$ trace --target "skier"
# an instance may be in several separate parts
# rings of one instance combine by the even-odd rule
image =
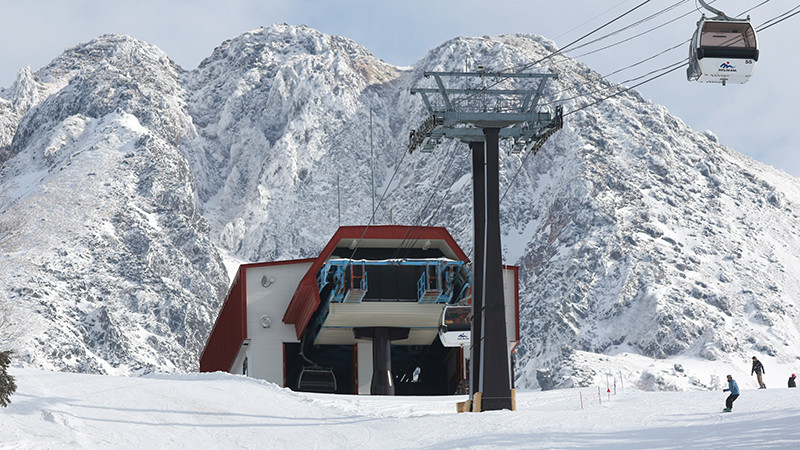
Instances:
[[[766,387],[763,381],[762,376],[765,372],[764,368],[761,362],[754,356],[752,358],[753,362],[751,372],[751,377],[755,372],[759,385],[759,389],[765,389]]]
[[[733,403],[739,396],[739,390],[738,385],[731,375],[727,375],[727,379],[729,386],[727,389],[723,389],[723,393],[724,392],[730,391],[730,395],[726,398],[726,408],[723,409],[724,412],[731,412],[732,410]]]
[[[793,373],[793,375],[792,373],[790,378],[789,376],[788,382],[788,386],[789,388],[793,388],[796,387],[796,381],[795,383],[796,374]]]

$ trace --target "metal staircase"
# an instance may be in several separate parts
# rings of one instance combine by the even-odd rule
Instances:
[[[355,264],[350,264],[350,288],[344,296],[343,301],[345,303],[360,303],[366,295],[368,288],[368,283],[366,266],[363,262],[360,266]]]

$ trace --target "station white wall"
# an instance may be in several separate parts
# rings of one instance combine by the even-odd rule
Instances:
[[[370,395],[371,389],[371,382],[373,370],[372,342],[367,341],[357,343],[357,356],[358,378],[358,395]]]
[[[249,344],[242,348],[231,369],[232,373],[243,373],[242,368],[245,357],[247,358],[247,376],[265,380],[283,386],[284,379],[283,343],[298,343],[294,325],[284,324],[282,318],[301,280],[311,266],[312,262],[303,262],[252,267],[245,268],[245,286],[247,298],[247,334]],[[268,327],[264,327],[260,321],[263,316],[269,317],[270,323]]]
[[[506,334],[507,340],[511,343],[516,342],[516,330],[518,313],[516,303],[516,299],[517,293],[515,289],[516,285],[515,272],[511,269],[503,269],[503,279],[504,299],[506,322]]]

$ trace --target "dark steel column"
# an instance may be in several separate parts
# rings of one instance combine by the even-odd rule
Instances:
[[[483,277],[484,255],[485,221],[485,146],[483,142],[473,142],[469,144],[472,152],[473,180],[474,237],[474,248],[472,298],[472,316],[470,354],[470,384],[469,395],[472,400],[474,392],[479,392],[480,380],[481,347],[483,304]]]
[[[370,393],[373,395],[394,395],[395,389],[391,368],[391,341],[389,338],[388,328],[376,328],[372,342],[373,366],[373,372]]]
[[[502,271],[502,257],[499,200],[499,128],[485,128],[484,132],[486,144],[486,206],[484,252],[485,259],[483,285],[483,336],[481,341],[482,369],[480,390],[482,411],[512,409],[509,370],[509,352],[506,328]]]
[[[354,335],[356,339],[368,339],[372,341],[373,369],[370,390],[370,395],[388,395],[392,396],[396,393],[391,368],[391,340],[407,339],[410,331],[410,328],[388,327],[361,327],[354,329]]]

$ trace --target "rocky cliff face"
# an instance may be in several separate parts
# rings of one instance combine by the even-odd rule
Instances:
[[[101,373],[123,373],[159,370],[192,370],[228,284],[221,259],[209,237],[208,221],[197,211],[193,173],[177,144],[195,135],[191,117],[186,112],[177,69],[160,50],[125,36],[105,36],[69,50],[35,75],[24,69],[7,98],[12,114],[4,115],[14,133],[3,149],[3,223],[9,237],[3,244],[3,297],[28,312],[30,331],[21,345],[20,354],[32,364],[48,368]]]
[[[392,223],[446,226],[469,254],[472,248],[471,158],[466,144],[446,142],[430,154],[404,152],[408,133],[426,117],[421,99],[408,93],[411,86],[426,86],[422,71],[456,71],[481,64],[491,71],[520,67],[555,50],[551,41],[526,35],[453,39],[432,50],[413,67],[395,67],[380,61],[354,42],[301,26],[275,25],[246,33],[223,43],[194,71],[177,68],[159,49],[124,36],[104,36],[70,50],[36,73],[24,69],[13,87],[0,91],[0,174],[5,200],[2,225],[13,231],[3,245],[1,293],[31,313],[33,323],[24,356],[30,364],[69,370],[128,373],[143,370],[193,370],[228,283],[219,253],[255,261],[315,256],[340,224]],[[557,72],[560,77],[544,90],[544,106],[564,105],[567,124],[535,156],[517,155],[501,147],[501,212],[506,262],[521,266],[521,338],[517,360],[518,387],[588,385],[632,353],[651,361],[674,358],[713,362],[745,361],[750,353],[765,355],[775,363],[792,365],[800,354],[789,345],[800,338],[796,306],[800,247],[792,238],[798,228],[799,181],[720,145],[712,134],[693,131],[668,112],[631,91],[587,109],[578,109],[614,88],[584,65],[560,56],[530,70]],[[643,378],[652,389],[674,386],[650,373]]]
[[[190,111],[198,130],[198,137],[186,143],[184,149],[198,175],[198,194],[204,209],[214,223],[214,236],[220,244],[244,259],[255,260],[287,258],[318,253],[320,246],[338,227],[337,189],[337,176],[342,199],[352,199],[343,206],[343,222],[363,224],[369,220],[371,204],[367,201],[370,189],[369,104],[375,109],[374,116],[388,124],[388,104],[382,97],[398,74],[397,69],[377,60],[362,48],[343,38],[328,36],[306,27],[275,26],[252,31],[224,43],[194,71],[182,76],[189,94]],[[387,133],[376,126],[375,142],[386,148]],[[386,170],[384,161],[377,170]]]

